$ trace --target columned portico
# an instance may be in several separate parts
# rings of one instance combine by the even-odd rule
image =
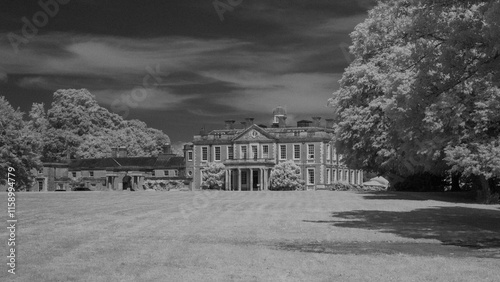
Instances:
[[[269,184],[269,175],[271,168],[269,167],[247,167],[243,168],[228,168],[225,173],[226,178],[225,182],[226,186],[226,190],[231,191],[261,191],[268,190]]]

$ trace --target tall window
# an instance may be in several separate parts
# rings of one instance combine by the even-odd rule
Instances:
[[[300,144],[295,144],[294,147],[294,159],[300,159]]]
[[[308,159],[314,159],[315,155],[314,157],[314,144],[309,144],[308,147]]]
[[[309,168],[307,169],[308,173],[308,185],[313,185],[315,182],[315,172],[314,168]]]
[[[229,146],[227,149],[228,155],[228,159],[234,159],[234,148],[233,146]]]
[[[215,147],[214,148],[214,153],[215,161],[220,161],[221,159],[221,147],[219,146]]]
[[[331,173],[330,169],[328,169],[326,170],[327,180],[327,184],[331,184]]]
[[[241,146],[241,158],[243,159],[247,159],[247,146]]]
[[[262,157],[264,158],[268,158],[269,156],[269,145],[262,145]]]
[[[355,184],[356,182],[354,176],[354,172],[352,169],[350,172],[350,183],[351,183]]]
[[[327,160],[331,160],[331,145],[329,144],[327,144]]]
[[[286,149],[286,145],[280,145],[280,160],[286,160],[287,158]]]
[[[167,170],[164,171],[164,176],[169,176],[169,171]]]
[[[202,147],[202,161],[208,161],[208,147]]]
[[[75,178],[77,174],[75,173],[77,172],[72,172],[72,177]]]
[[[338,177],[337,176],[337,169],[333,169],[332,171],[333,177],[333,181],[334,183],[337,182]]]
[[[94,172],[93,171],[89,171],[89,176],[92,177],[94,176]]]
[[[257,159],[258,157],[258,149],[257,145],[252,145],[252,157],[253,159]]]
[[[193,159],[193,152],[192,151],[188,151],[188,161],[192,161]]]

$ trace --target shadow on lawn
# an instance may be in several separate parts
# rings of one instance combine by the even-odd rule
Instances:
[[[408,200],[421,201],[432,200],[445,202],[458,203],[475,203],[475,198],[476,194],[473,192],[409,192],[387,191],[379,191],[375,192],[358,192],[362,195],[364,199],[373,200]]]
[[[500,248],[500,211],[460,207],[439,207],[433,208],[419,209],[406,212],[383,211],[377,210],[362,210],[331,213],[334,220],[328,221],[310,221],[304,220],[304,222],[323,223],[330,223],[338,227],[355,228],[375,230],[385,233],[392,233],[403,237],[417,239],[435,239],[440,241],[444,245],[450,245],[477,249],[496,248]]]

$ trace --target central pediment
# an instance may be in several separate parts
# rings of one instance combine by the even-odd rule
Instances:
[[[271,142],[276,140],[273,136],[257,125],[254,124],[237,135],[233,138],[233,141],[249,142],[256,141],[267,141]]]

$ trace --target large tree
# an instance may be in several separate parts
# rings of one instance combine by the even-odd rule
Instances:
[[[16,189],[24,189],[32,184],[34,175],[31,170],[36,170],[40,168],[41,164],[38,156],[35,152],[40,146],[36,135],[32,131],[28,130],[23,119],[23,113],[19,110],[15,110],[7,101],[3,96],[0,96],[0,171],[0,183],[5,184],[7,177],[7,172],[9,167],[13,167],[16,171],[13,171]]]
[[[145,123],[137,120],[124,120],[118,115],[98,105],[94,95],[85,89],[67,89],[56,91],[50,108],[45,112],[43,104],[34,104],[30,112],[29,128],[38,135],[43,142],[42,157],[44,161],[62,160],[68,157],[93,158],[105,157],[110,155],[112,146],[125,146],[129,156],[154,156],[161,152],[162,146],[170,142],[169,137],[159,130],[148,128]]]
[[[369,12],[368,18],[351,33],[353,44],[349,49],[355,59],[345,71],[340,82],[341,87],[330,100],[337,119],[337,141],[348,165],[390,175],[393,181],[395,176],[405,176],[421,173],[441,174],[448,171],[470,175],[481,180],[484,189],[489,191],[488,181],[500,176],[500,78],[500,1],[416,0],[383,0]]]

